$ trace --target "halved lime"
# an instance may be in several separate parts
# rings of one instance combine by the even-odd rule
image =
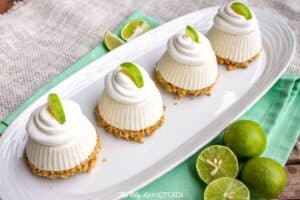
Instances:
[[[136,64],[129,62],[125,62],[120,65],[123,73],[125,73],[135,84],[138,88],[140,88],[144,86],[143,76],[141,72],[137,66],[136,65]]]
[[[250,20],[252,18],[252,14],[249,8],[244,4],[240,2],[235,2],[231,4],[231,7],[233,11],[240,15],[244,16],[246,20]]]
[[[200,178],[207,184],[216,179],[223,177],[228,177],[235,178],[238,174],[239,167],[238,166],[238,162],[237,158],[233,152],[227,147],[219,145],[213,145],[204,149],[199,155],[197,159],[196,166],[197,171]]]
[[[186,28],[185,32],[185,36],[191,38],[194,42],[199,43],[200,43],[200,38],[197,30],[191,26],[189,25],[187,25]]]
[[[119,37],[112,33],[108,31],[106,31],[105,34],[104,39],[104,43],[108,50],[110,51],[120,46],[125,43],[124,41],[119,38]]]
[[[126,41],[127,41],[131,40],[144,33],[150,30],[151,28],[151,26],[144,20],[140,19],[136,19],[129,22],[122,28],[121,33],[121,38]]]
[[[204,200],[249,200],[250,198],[250,193],[247,187],[240,181],[233,178],[225,177],[212,181],[208,186],[207,186],[204,192]]]
[[[51,115],[61,124],[65,124],[63,123],[67,120],[66,119],[63,107],[60,99],[57,94],[53,93],[50,93],[48,96],[48,110]]]

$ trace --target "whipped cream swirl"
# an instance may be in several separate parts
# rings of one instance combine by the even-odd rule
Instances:
[[[151,93],[153,90],[154,85],[152,81],[145,70],[142,68],[138,66],[138,67],[142,74],[144,83],[144,87],[138,88],[135,84],[126,74],[121,71],[121,67],[118,67],[114,70],[108,73],[105,80],[105,89],[108,95],[115,100],[121,103],[128,104],[136,104],[141,103],[146,100],[147,97],[151,95]]]
[[[258,24],[256,18],[254,14],[250,8],[249,9],[252,14],[252,18],[248,20],[243,16],[238,14],[233,10],[232,11],[231,5],[236,1],[234,1],[227,4],[221,6],[218,10],[218,12],[214,19],[214,26],[225,32],[226,32],[237,35],[241,35],[249,33],[254,31],[258,29]]]
[[[209,42],[205,36],[199,33],[198,33],[200,37],[200,43],[198,43],[194,42],[191,38],[187,37],[182,33],[177,33],[179,34],[176,34],[168,40],[168,49],[167,51],[170,56],[175,60],[180,63],[187,65],[195,66],[199,66],[205,63],[209,55],[213,53],[212,52],[211,50],[210,52],[211,46]]]
[[[40,144],[51,146],[57,146],[66,144],[74,139],[74,136],[83,132],[90,131],[93,127],[86,123],[85,124],[86,120],[81,111],[79,105],[74,102],[70,101],[62,101],[62,103],[66,117],[66,122],[63,124],[58,123],[49,112],[46,104],[36,109],[32,114],[27,124],[26,129],[29,137],[35,141]]]

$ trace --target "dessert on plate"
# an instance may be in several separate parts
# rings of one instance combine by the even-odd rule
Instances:
[[[157,88],[145,70],[136,64],[128,62],[125,62],[107,74],[105,80],[105,86],[95,110],[98,124],[109,132],[118,137],[128,140],[132,140],[138,142],[143,142],[143,137],[146,136],[152,135],[156,129],[162,125],[164,121],[164,106],[162,98]]]
[[[228,70],[232,70],[238,68],[247,68],[249,64],[257,58],[262,48],[262,44],[260,31],[257,20],[254,13],[248,6],[243,3],[236,1],[234,1],[220,7],[215,17],[214,18],[214,22],[207,34],[207,38],[209,39],[217,57],[218,63],[226,65]]]
[[[65,178],[84,172],[90,171],[95,166],[100,148],[100,139],[95,129],[88,119],[83,114],[78,104],[69,100],[60,101],[59,97],[55,94],[49,94],[48,99],[48,103],[41,106],[32,113],[26,127],[28,138],[25,151],[25,158],[32,171],[35,175],[50,178]]]
[[[167,50],[157,64],[156,69],[156,80],[167,92],[174,93],[178,99],[179,98],[188,95],[192,95],[196,96],[203,95],[210,95],[213,87],[217,79],[218,73],[218,68],[216,58],[208,39],[194,28],[188,25],[184,33],[177,33],[168,40],[167,46]]]

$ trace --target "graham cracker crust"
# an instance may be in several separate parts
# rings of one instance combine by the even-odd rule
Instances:
[[[218,64],[222,64],[226,65],[227,70],[229,71],[239,68],[246,69],[251,62],[252,62],[259,56],[260,52],[258,53],[254,56],[246,61],[241,63],[232,61],[233,60],[223,58],[219,56],[215,56],[217,57],[217,62]]]
[[[212,89],[215,84],[215,83],[207,87],[197,90],[188,90],[180,88],[176,86],[175,86],[164,79],[158,70],[155,70],[155,78],[156,82],[160,84],[167,92],[176,94],[175,95],[175,99],[179,99],[182,97],[189,95],[198,96],[205,95],[210,96],[211,94]]]
[[[99,111],[98,107],[96,107],[95,110],[96,120],[98,125],[102,127],[107,131],[117,137],[120,138],[124,139],[128,141],[130,140],[133,141],[140,143],[143,143],[143,137],[153,135],[153,134],[164,122],[164,115],[162,115],[160,119],[153,125],[144,129],[136,131],[126,130],[115,127],[111,125],[106,121],[104,120]],[[165,107],[164,105],[164,109],[165,111]]]
[[[83,161],[82,163],[78,165],[73,168],[67,170],[59,171],[52,171],[40,169],[35,166],[31,163],[26,154],[25,152],[25,156],[26,162],[28,164],[32,171],[34,175],[48,178],[52,179],[61,178],[65,179],[71,176],[73,176],[82,172],[90,172],[95,165],[98,159],[98,153],[100,152],[101,146],[100,142],[100,138],[97,134],[97,140],[96,145],[93,151],[89,156],[87,160]]]

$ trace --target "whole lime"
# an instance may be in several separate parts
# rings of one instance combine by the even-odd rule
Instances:
[[[277,162],[271,159],[267,158],[260,157],[256,157],[251,159],[247,161],[242,170],[241,175],[241,179],[244,184],[248,187],[251,193],[255,196],[261,197],[269,199],[278,197],[278,196],[283,190],[286,183],[286,174],[284,168]]]
[[[224,144],[232,149],[235,154],[240,158],[248,158],[257,156],[263,153],[265,149],[266,145],[266,135],[263,129],[259,124],[254,121],[248,120],[239,120],[230,125],[225,131],[224,134]]]

